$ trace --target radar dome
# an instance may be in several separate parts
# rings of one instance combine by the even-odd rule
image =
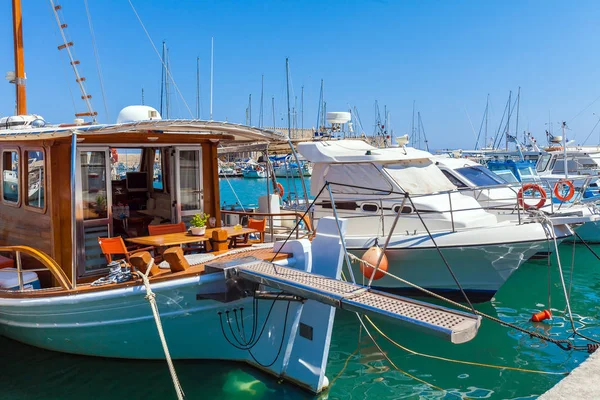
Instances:
[[[122,109],[119,114],[117,118],[117,124],[123,123],[144,121],[155,120],[160,120],[162,119],[159,112],[154,108],[149,106],[141,105],[135,105],[131,106],[128,106]]]
[[[351,114],[348,112],[327,112],[326,115],[327,122],[331,124],[344,124],[350,121],[351,119]]]

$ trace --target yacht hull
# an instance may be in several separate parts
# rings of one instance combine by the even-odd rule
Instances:
[[[433,233],[440,250],[434,246],[429,237],[424,235],[393,236],[386,253],[388,264],[388,272],[428,290],[453,297],[460,291],[441,256],[440,251],[456,276],[460,284],[472,301],[486,301],[491,299],[494,295],[520,265],[539,252],[548,251],[548,244],[540,223],[490,229],[485,232],[479,231],[479,244],[471,235],[477,231],[461,232]],[[372,284],[379,289],[399,294],[424,293],[389,276],[385,276]],[[348,237],[349,250],[359,258],[375,241],[371,238]],[[569,227],[563,226],[556,226],[554,230],[559,242],[570,235]],[[353,263],[353,273],[359,283],[366,279],[361,272],[359,263]],[[507,238],[503,244],[497,239],[503,236]],[[508,239],[509,229],[513,231],[512,240]],[[379,245],[385,242],[385,238],[378,238]],[[524,240],[517,240],[520,235]],[[496,238],[495,242],[490,239]]]

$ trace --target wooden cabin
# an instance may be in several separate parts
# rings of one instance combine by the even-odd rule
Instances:
[[[72,282],[88,282],[107,272],[106,260],[99,247],[98,238],[118,236],[128,237],[148,235],[148,225],[187,221],[196,213],[205,212],[214,217],[216,226],[221,226],[217,149],[223,143],[234,141],[253,143],[282,138],[279,134],[233,124],[196,121],[162,121],[158,120],[109,125],[16,129],[0,131],[0,152],[2,163],[0,206],[0,245],[26,245],[40,250],[54,258]],[[50,274],[40,273],[40,279],[45,287],[52,285]]]

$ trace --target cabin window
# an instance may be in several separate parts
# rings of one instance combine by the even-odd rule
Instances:
[[[138,148],[111,148],[112,176],[112,180],[125,180],[127,172],[140,172],[141,165],[142,149]]]
[[[2,190],[3,194],[3,199],[5,202],[18,204],[19,200],[19,157],[17,151],[4,151],[2,154],[2,176],[3,186]]]
[[[545,171],[552,157],[552,155],[550,154],[546,154],[539,158],[536,167],[537,172],[541,172]]]
[[[83,210],[83,219],[87,220],[102,219],[107,218],[107,206],[106,157],[104,151],[80,151]]]
[[[27,189],[25,202],[28,206],[43,209],[45,204],[45,161],[44,152],[41,150],[29,150],[25,152],[25,158],[27,162],[27,180],[26,189]]]
[[[361,207],[362,210],[366,212],[376,212],[379,210],[379,206],[377,204],[367,203],[363,203]]]
[[[160,149],[156,149],[155,151],[153,167],[153,187],[155,191],[164,191],[163,171],[162,154]]]

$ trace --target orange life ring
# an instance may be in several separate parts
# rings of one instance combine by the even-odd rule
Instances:
[[[277,182],[276,185],[279,192],[280,197],[283,198],[285,193],[284,189],[281,183]]]
[[[559,180],[554,186],[554,194],[556,198],[563,202],[569,201],[574,196],[575,190],[574,185],[570,180],[566,180],[562,179],[564,180]],[[563,184],[567,186],[569,190],[565,197],[563,196],[561,192],[563,188]]]
[[[546,202],[547,198],[547,193],[540,185],[536,184],[529,183],[522,186],[517,195],[519,205],[526,209],[534,208],[538,209],[544,206]],[[525,203],[523,193],[528,190],[532,190],[534,193],[537,192],[540,194],[540,199],[538,203],[534,205],[530,205]]]

